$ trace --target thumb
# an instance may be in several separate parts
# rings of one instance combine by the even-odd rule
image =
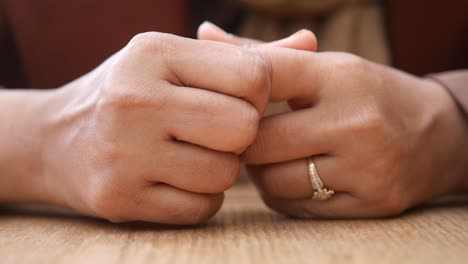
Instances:
[[[203,40],[208,40],[228,43],[239,46],[250,47],[257,47],[261,46],[278,47],[289,48],[298,50],[311,51],[317,51],[317,40],[315,36],[311,31],[303,29],[292,35],[288,37],[274,42],[266,43],[256,40],[245,38],[240,37],[227,33],[223,30],[215,25],[209,22],[205,22],[200,25],[197,33],[198,39]]]

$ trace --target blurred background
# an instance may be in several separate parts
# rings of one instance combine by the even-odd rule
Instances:
[[[468,0],[437,1],[433,0],[301,0],[170,0],[99,0],[62,1],[58,0],[0,0],[0,85],[10,87],[56,88],[86,73],[124,46],[135,34],[146,31],[161,31],[194,38],[197,26],[205,20],[210,20],[230,32],[267,41],[278,39],[289,35],[303,28],[311,29],[318,37],[320,50],[346,51],[383,64],[389,64],[418,75],[468,67]]]

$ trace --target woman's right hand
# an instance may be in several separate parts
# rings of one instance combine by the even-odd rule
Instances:
[[[273,77],[271,97],[273,101],[288,101],[292,111],[265,117],[261,122],[256,141],[244,152],[245,162],[250,166],[252,179],[258,188],[265,203],[274,210],[287,215],[308,218],[354,218],[391,216],[445,194],[466,191],[468,146],[466,119],[446,90],[438,83],[371,62],[351,54],[331,52],[315,53],[282,49],[271,54],[271,43],[258,46],[258,52],[266,55],[273,67]],[[199,30],[199,38],[237,44],[252,41],[234,37],[222,32],[216,27],[204,24]],[[325,186],[337,192],[328,200],[330,193],[323,190],[320,182],[310,175],[310,158],[313,158]]]
[[[223,201],[223,192],[234,183],[238,175],[240,162],[238,157],[255,139],[259,122],[268,101],[270,85],[269,64],[260,56],[246,48],[208,41],[198,41],[160,33],[143,33],[133,38],[127,46],[90,73],[54,92],[45,119],[42,165],[43,187],[49,195],[42,201],[74,209],[87,215],[104,218],[114,222],[131,221],[144,221],[174,224],[195,224],[205,221],[218,211]]]

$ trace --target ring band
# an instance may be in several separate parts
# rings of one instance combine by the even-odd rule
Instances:
[[[334,193],[334,191],[330,189],[324,188],[324,184],[319,176],[318,172],[312,158],[308,158],[307,161],[308,168],[308,172],[314,191],[312,199],[315,200],[319,200],[324,201],[330,199]]]

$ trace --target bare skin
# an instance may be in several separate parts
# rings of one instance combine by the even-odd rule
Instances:
[[[147,33],[136,36],[127,46],[90,73],[58,89],[49,91],[0,91],[0,203],[39,202],[71,208],[83,214],[120,222],[137,220],[173,224],[196,224],[206,221],[218,211],[223,201],[223,192],[232,185],[238,174],[241,157],[251,166],[253,178],[267,204],[279,212],[299,217],[370,217],[392,215],[445,193],[467,190],[465,167],[467,163],[467,124],[446,91],[436,83],[365,61],[352,55],[339,53],[314,53],[316,41],[311,32],[303,31],[293,37],[269,44],[261,44],[229,36],[206,25],[200,29],[200,38],[228,42],[233,44],[191,40],[160,33]],[[333,199],[326,202],[311,201],[312,190],[306,173],[305,158],[313,155],[325,185],[337,191]],[[268,101],[288,101],[294,111],[261,119]]]
[[[0,90],[0,203],[45,203],[73,209],[83,214],[107,219],[114,222],[133,221],[137,220],[173,224],[196,224],[206,221],[218,211],[223,201],[223,192],[234,183],[239,173],[240,155],[255,139],[260,121],[272,88],[271,65],[263,56],[247,48],[217,42],[192,40],[161,33],[145,33],[137,36],[124,48],[88,74],[58,89],[48,91]],[[314,49],[316,43],[312,33],[299,37],[298,46],[289,40],[281,44],[297,48],[304,44]]]
[[[445,89],[433,81],[416,77],[394,69],[367,61],[351,54],[327,52],[320,53],[298,52],[295,60],[283,68],[294,68],[291,78],[294,82],[284,84],[285,88],[273,90],[270,99],[274,101],[288,101],[292,110],[287,113],[263,118],[255,141],[244,154],[244,159],[250,166],[251,176],[267,205],[278,212],[297,217],[361,218],[391,216],[444,194],[468,191],[468,122]],[[261,54],[266,44],[229,35],[211,24],[206,23],[199,28],[199,38],[212,40],[257,48]],[[307,174],[307,164],[306,159],[312,156],[325,185],[337,193],[328,201],[312,201],[313,189]],[[281,74],[273,72],[273,78]]]

